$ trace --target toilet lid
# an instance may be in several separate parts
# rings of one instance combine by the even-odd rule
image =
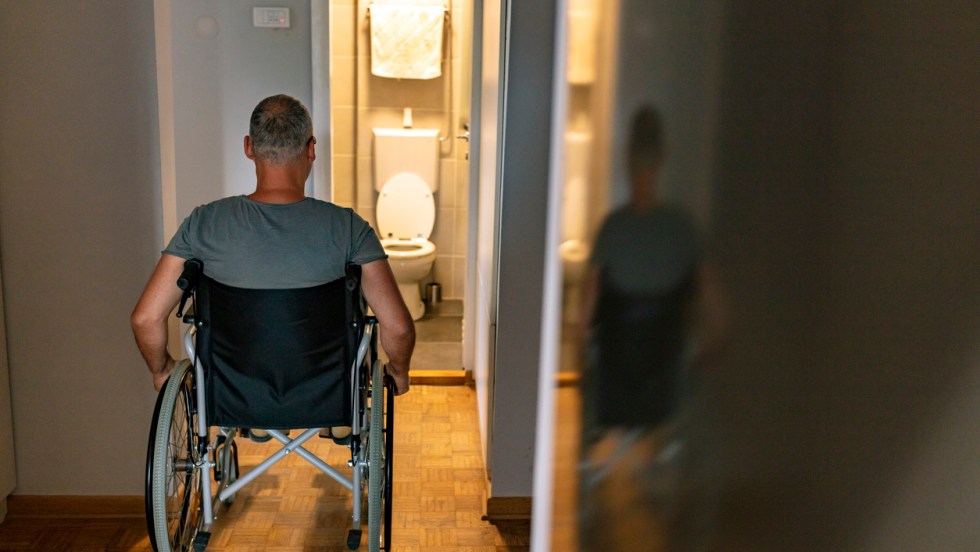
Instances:
[[[417,175],[410,173],[398,173],[385,183],[379,195],[376,214],[378,227],[382,238],[398,238],[402,239],[423,238],[427,239],[431,234],[435,217],[435,204],[432,193],[427,183]]]

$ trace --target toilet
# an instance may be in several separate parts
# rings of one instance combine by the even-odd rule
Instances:
[[[415,321],[425,314],[425,306],[421,298],[420,283],[430,272],[436,257],[436,246],[429,241],[435,221],[436,208],[433,194],[438,188],[438,129],[393,129],[377,128],[373,130],[374,138],[373,166],[375,188],[378,192],[376,215],[377,229],[403,299]]]

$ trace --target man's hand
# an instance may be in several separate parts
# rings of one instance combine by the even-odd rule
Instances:
[[[395,369],[389,364],[385,364],[384,369],[386,374],[391,377],[395,385],[395,396],[406,394],[409,390],[410,384],[408,371],[399,371]]]
[[[397,396],[409,391],[409,369],[415,342],[415,326],[410,314],[404,303],[387,260],[380,259],[362,266],[362,289],[365,298],[378,319],[381,345],[387,355],[389,362],[385,367],[385,372],[394,380]]]
[[[152,373],[153,383],[155,390],[159,392],[166,383],[176,364],[176,360],[169,356],[165,364],[163,371]]]

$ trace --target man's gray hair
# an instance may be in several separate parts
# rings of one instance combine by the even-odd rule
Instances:
[[[249,134],[254,155],[259,159],[276,164],[283,164],[299,157],[303,152],[312,134],[312,121],[308,109],[298,100],[289,96],[280,94],[263,99],[253,110],[250,121]]]

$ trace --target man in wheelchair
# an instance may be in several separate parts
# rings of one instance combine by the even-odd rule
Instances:
[[[252,194],[221,199],[193,209],[166,247],[131,317],[135,339],[160,394],[148,454],[147,508],[150,537],[157,550],[204,549],[213,515],[210,497],[212,468],[219,485],[219,502],[229,502],[248,475],[234,485],[230,480],[238,476],[233,444],[238,427],[262,428],[285,445],[281,456],[293,452],[313,456],[300,445],[318,430],[347,423],[355,427],[348,443],[352,450],[353,481],[349,481],[324,463],[320,468],[355,492],[354,525],[347,543],[354,549],[360,540],[360,480],[386,487],[385,539],[371,535],[371,550],[388,549],[390,537],[390,484],[390,435],[384,438],[380,422],[373,428],[367,416],[383,395],[380,382],[390,377],[390,396],[408,392],[410,360],[415,340],[414,323],[402,299],[380,241],[367,222],[351,210],[305,196],[305,185],[316,157],[310,112],[298,100],[281,94],[264,99],[254,109],[244,141],[244,154],[255,163],[256,189]],[[184,341],[191,361],[177,361],[167,352],[168,316],[194,292],[195,312],[184,318],[194,326]],[[375,444],[385,440],[387,456],[373,462],[386,465],[380,476],[360,476],[370,462],[360,449],[374,435]],[[364,364],[367,348],[373,361],[378,338],[389,359],[387,366]],[[202,270],[199,283],[178,287],[178,280],[187,285],[185,266]],[[310,428],[293,441],[277,429]],[[353,408],[338,415],[338,405],[326,405],[339,396]],[[375,317],[363,317],[361,295]],[[370,522],[378,525],[369,493]],[[220,426],[217,439],[207,427]],[[325,365],[340,366],[326,376]],[[203,489],[206,499],[193,497]]]
[[[362,293],[381,324],[381,343],[389,358],[387,373],[395,380],[398,395],[409,390],[408,368],[414,344],[414,325],[399,293],[379,239],[367,222],[351,210],[305,196],[305,184],[316,156],[311,117],[301,102],[283,95],[266,98],[253,111],[248,135],[244,139],[244,154],[256,164],[256,191],[248,195],[222,199],[195,209],[178,230],[163,254],[131,318],[136,341],[153,377],[154,387],[160,390],[176,362],[167,352],[167,319],[182,295],[176,284],[186,259],[197,258],[203,262],[205,274],[222,283],[244,288],[281,289],[313,286],[343,278],[348,264],[360,265]]]

